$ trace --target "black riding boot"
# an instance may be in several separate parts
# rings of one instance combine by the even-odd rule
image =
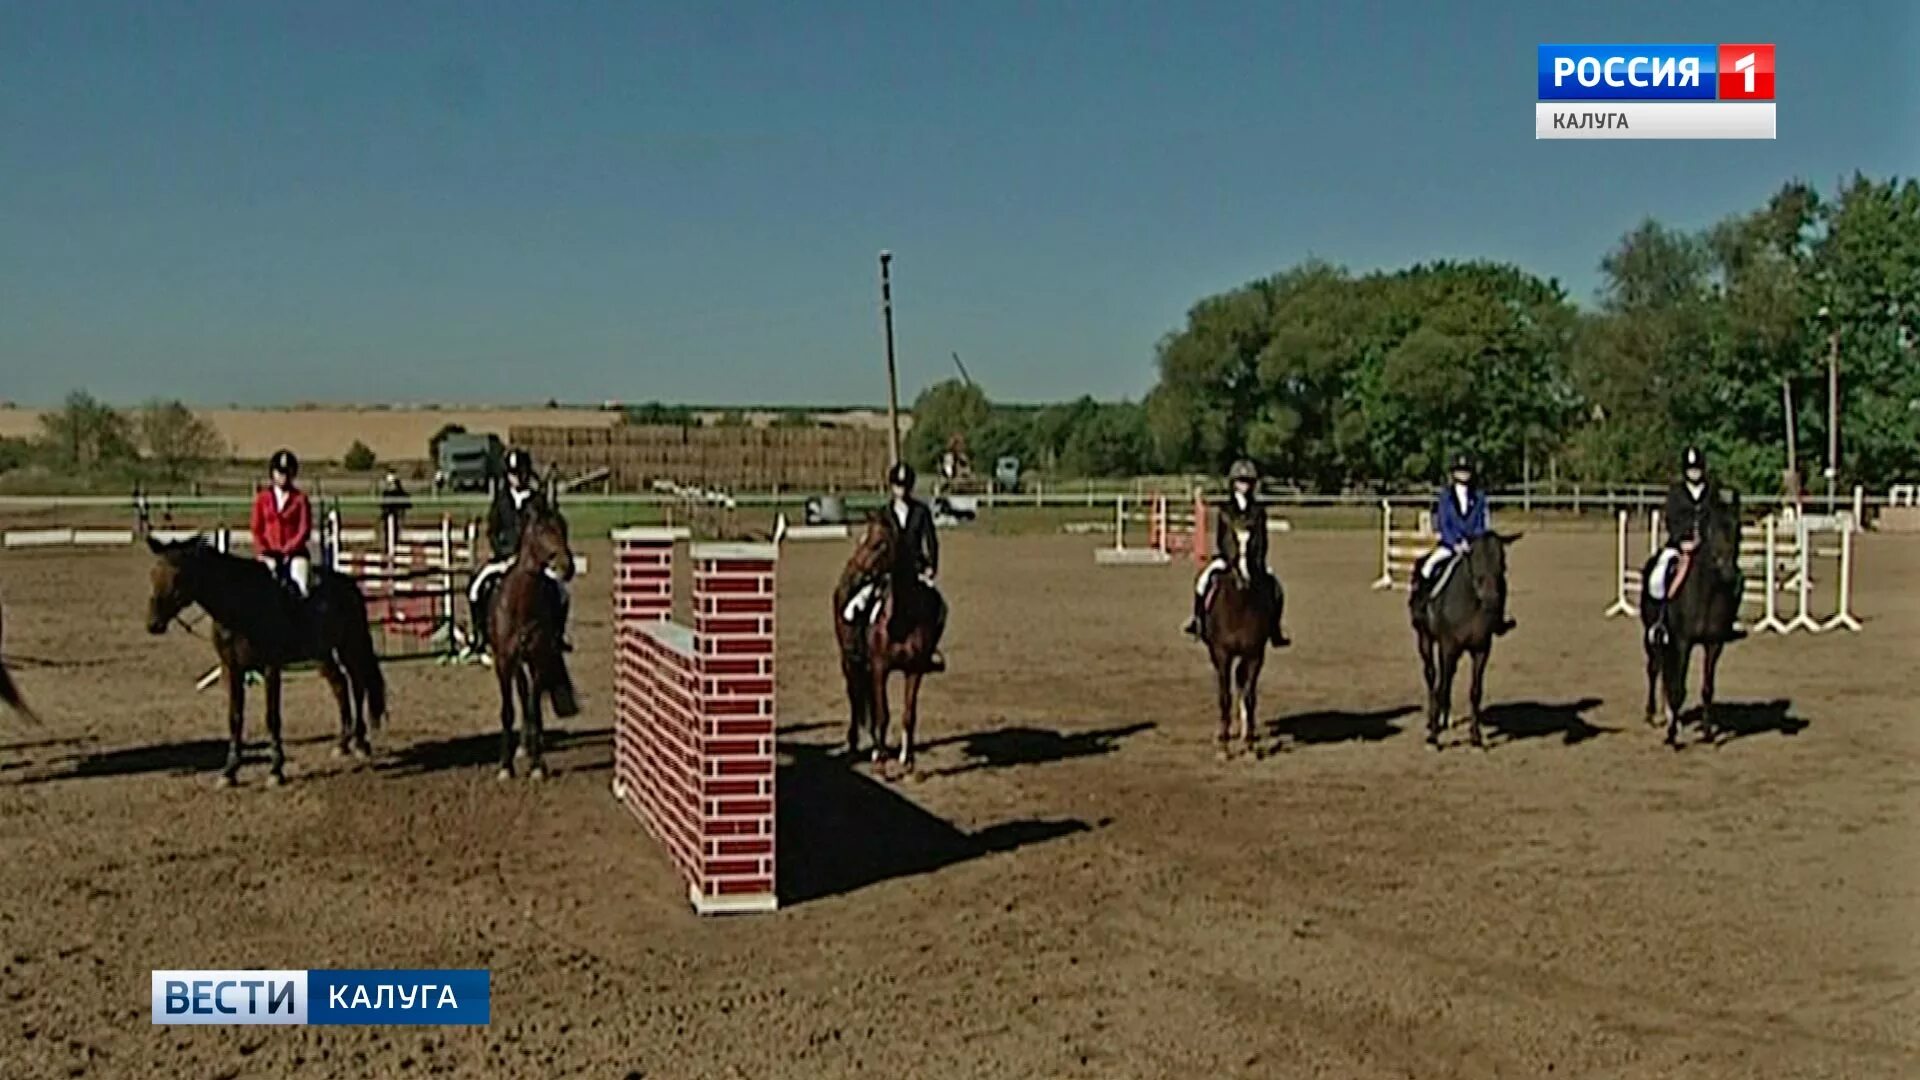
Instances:
[[[561,640],[561,647],[563,652],[569,653],[574,651],[569,632],[571,603],[570,593],[562,586],[558,587],[559,593]]]
[[[1192,613],[1190,619],[1183,629],[1186,634],[1197,639],[1202,637],[1207,604],[1205,593],[1196,592],[1193,601]]]

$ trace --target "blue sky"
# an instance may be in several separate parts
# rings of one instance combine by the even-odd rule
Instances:
[[[1511,259],[1591,296],[1599,255],[1643,215],[1691,227],[1757,204],[1784,179],[1920,173],[1920,6],[1902,2],[1586,3],[801,3],[87,4],[0,1],[0,399],[45,403],[78,386],[119,402],[161,394],[202,402],[688,400],[719,403],[876,402],[885,399],[874,253],[893,249],[903,395],[950,374],[952,349],[999,400],[1141,396],[1153,383],[1153,346],[1195,299],[1316,255],[1361,270],[1447,256]],[[1778,48],[1779,139],[1771,143],[1536,143],[1531,136],[1535,46],[1542,41],[1772,41]]]

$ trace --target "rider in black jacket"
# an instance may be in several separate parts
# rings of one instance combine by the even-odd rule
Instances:
[[[523,523],[527,515],[546,506],[545,499],[534,481],[534,470],[530,455],[517,447],[509,451],[505,459],[505,480],[496,489],[487,515],[486,532],[492,558],[475,573],[469,588],[470,616],[474,636],[473,651],[484,651],[488,642],[487,623],[492,591],[499,577],[511,566],[517,555]],[[563,628],[570,610],[570,595],[556,578],[554,582],[561,604]],[[563,642],[563,647],[570,649],[570,642]]]
[[[913,495],[916,476],[913,468],[904,461],[895,464],[888,472],[890,499],[884,511],[898,538],[898,558],[907,560],[907,570],[931,589],[938,575],[940,554],[937,530],[929,507]],[[862,583],[849,601],[842,615],[847,622],[852,623],[863,617],[878,594],[884,579],[876,578]],[[937,650],[932,660],[937,671],[945,664]]]

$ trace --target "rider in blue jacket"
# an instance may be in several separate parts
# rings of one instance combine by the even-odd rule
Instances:
[[[1453,458],[1450,473],[1450,483],[1438,494],[1433,521],[1439,536],[1439,545],[1419,563],[1413,584],[1413,604],[1417,606],[1425,601],[1428,592],[1442,568],[1453,558],[1464,555],[1473,541],[1491,532],[1487,498],[1477,485],[1471,459],[1462,452]],[[1512,630],[1516,624],[1509,618],[1498,632],[1503,634]]]

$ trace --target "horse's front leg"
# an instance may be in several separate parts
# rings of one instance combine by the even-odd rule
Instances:
[[[1657,645],[1650,641],[1645,641],[1647,689],[1645,709],[1645,721],[1648,726],[1657,726],[1660,721],[1658,710],[1658,691],[1664,662],[1664,656],[1667,646]]]
[[[872,763],[884,774],[886,739],[890,720],[887,690],[888,666],[883,656],[870,652],[868,675],[868,687],[870,695],[867,705],[871,722],[870,738]]]
[[[902,744],[899,756],[899,761],[904,773],[909,777],[913,776],[915,768],[915,741],[917,722],[918,697],[924,675],[917,670],[904,674],[903,699]]]
[[[1662,680],[1665,685],[1666,744],[1676,749],[1680,749],[1679,734],[1686,693],[1686,680],[1693,645],[1690,641],[1674,638],[1666,646]]]
[[[1485,745],[1481,728],[1484,679],[1485,673],[1490,654],[1490,647],[1472,654],[1472,662],[1470,696],[1470,733],[1472,745],[1484,749]]]
[[[1454,682],[1461,653],[1457,646],[1436,643],[1437,657],[1436,683],[1434,693],[1434,719],[1429,726],[1429,744],[1436,750],[1440,748],[1440,733],[1451,727],[1451,706]]]
[[[285,755],[282,737],[282,702],[283,670],[277,666],[267,667],[264,677],[266,702],[266,719],[271,741],[271,762],[268,783],[272,786],[279,786],[285,782],[284,768]]]
[[[862,724],[868,721],[863,703],[868,687],[868,674],[843,656],[841,666],[848,702],[847,753],[850,759],[858,755],[860,743],[860,732]]]
[[[1216,756],[1223,761],[1230,756],[1232,712],[1235,706],[1233,672],[1234,658],[1217,646],[1213,649],[1212,661],[1216,674],[1218,718],[1216,738]]]
[[[245,695],[245,671],[233,661],[223,658],[223,672],[228,693],[229,748],[224,769],[220,781],[222,787],[235,785],[241,761]]]
[[[1256,732],[1258,725],[1258,684],[1264,664],[1264,653],[1258,652],[1242,662],[1240,675],[1242,686],[1240,697],[1241,720],[1243,727],[1242,736],[1245,750],[1251,757],[1258,758],[1259,754]]]
[[[499,718],[501,729],[497,778],[503,780],[513,777],[514,739],[514,709],[515,677],[518,664],[507,657],[496,655],[495,673],[497,677],[500,700]]]
[[[1703,741],[1709,744],[1716,743],[1718,733],[1714,715],[1714,705],[1717,667],[1725,643],[1715,641],[1704,645],[1703,652],[1701,732]]]
[[[543,722],[541,698],[545,690],[542,680],[530,673],[541,665],[529,665],[517,682],[521,695],[521,706],[524,746],[529,765],[529,779],[543,780],[547,774],[543,761]]]

